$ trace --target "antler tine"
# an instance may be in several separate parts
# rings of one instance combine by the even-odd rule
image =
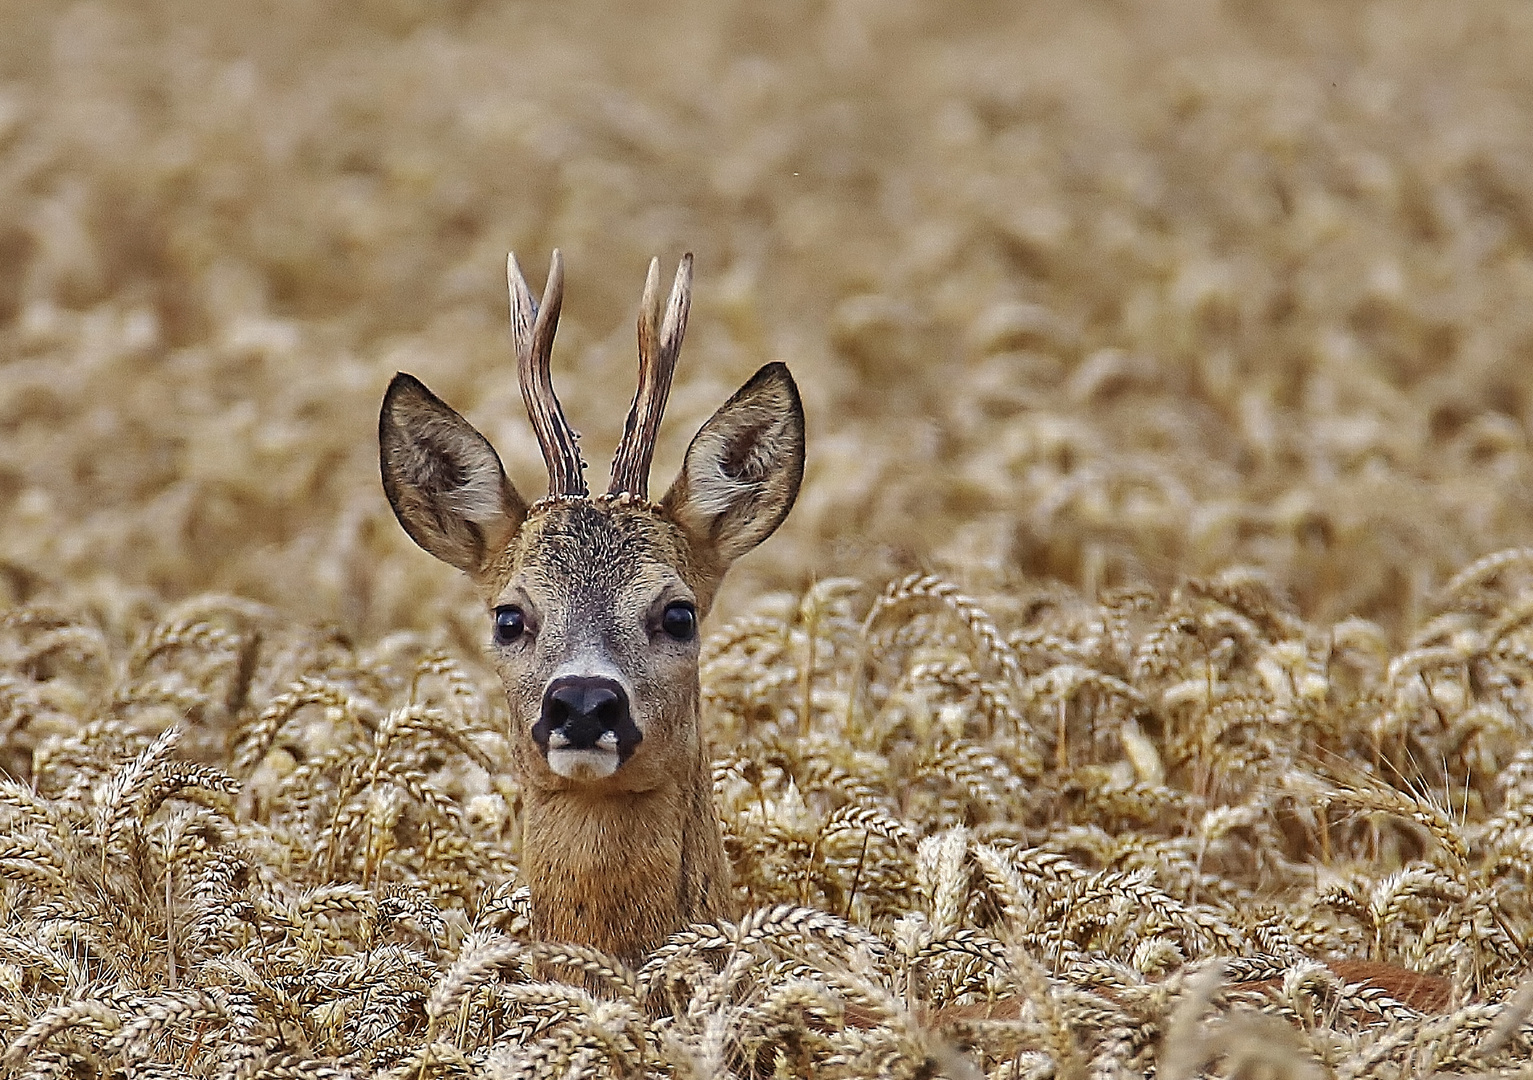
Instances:
[[[651,260],[638,319],[639,357],[639,383],[613,463],[609,495],[628,493],[642,499],[647,498],[648,477],[657,437],[689,313],[693,257],[690,251],[682,257],[667,301],[662,312],[659,287],[659,259]]]
[[[562,304],[563,284],[562,254],[556,248],[552,254],[550,268],[541,304],[535,303],[513,253],[508,255],[507,272],[512,332],[517,354],[519,382],[530,419],[549,471],[549,495],[583,496],[587,494],[577,434],[568,423],[551,385],[551,349]]]

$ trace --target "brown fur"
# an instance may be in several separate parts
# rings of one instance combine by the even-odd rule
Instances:
[[[534,930],[540,939],[582,942],[633,962],[677,929],[695,921],[734,914],[728,873],[714,805],[700,753],[695,767],[691,762],[674,783],[641,792],[614,792],[591,796],[579,791],[556,792],[533,788],[528,793],[522,869],[532,887]]]
[[[595,946],[632,962],[688,922],[731,914],[731,892],[699,716],[698,639],[675,641],[658,630],[665,605],[685,600],[706,616],[730,562],[772,534],[798,494],[804,455],[802,412],[792,380],[782,365],[768,365],[717,411],[689,445],[681,474],[659,506],[627,495],[549,498],[529,509],[505,478],[496,454],[470,425],[409,376],[397,376],[384,402],[379,436],[385,490],[404,528],[423,548],[471,574],[488,610],[512,604],[523,612],[528,632],[491,652],[510,707],[513,762],[526,795],[521,867],[532,892],[534,928],[539,937]],[[571,672],[607,674],[624,684],[643,741],[609,778],[577,780],[554,772],[532,734],[550,679]]]

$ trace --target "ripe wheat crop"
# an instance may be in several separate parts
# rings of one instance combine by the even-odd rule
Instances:
[[[504,769],[504,707],[473,661],[409,632],[361,647],[248,602],[204,595],[146,616],[23,605],[0,620],[7,781],[0,785],[0,1032],[15,1075],[572,1076],[1192,1076],[1207,1066],[1238,1076],[1520,1075],[1533,1043],[1530,969],[1533,773],[1523,689],[1533,675],[1533,549],[1484,558],[1445,584],[1428,618],[1395,654],[1365,647],[1383,632],[1358,620],[1330,628],[1306,623],[1249,572],[1190,581],[1165,596],[1125,591],[1094,601],[1057,588],[1022,588],[979,600],[932,576],[910,576],[875,593],[843,579],[761,602],[708,638],[703,675],[715,749],[714,785],[745,918],[681,932],[636,970],[593,949],[532,941],[517,860],[518,789]]]
[[[25,0],[0,12],[0,1077],[1165,1077],[1524,1077],[1533,1051],[1533,367],[1533,10],[1522,0],[1251,0],[626,2]],[[413,370],[486,430],[519,483],[543,470],[518,397],[505,324],[504,257],[561,247],[572,271],[554,363],[562,400],[595,462],[615,443],[633,368],[632,292],[650,255],[696,251],[699,287],[654,474],[674,475],[686,433],[763,362],[791,363],[808,417],[808,465],[800,501],[782,531],[736,569],[707,628],[701,688],[740,922],[691,927],[635,969],[589,949],[531,940],[500,689],[481,664],[486,621],[463,583],[412,548],[377,487],[376,410],[393,371]]]

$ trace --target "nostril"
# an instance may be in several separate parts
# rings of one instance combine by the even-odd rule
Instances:
[[[621,690],[612,685],[572,684],[554,687],[549,696],[550,704],[555,713],[562,719],[588,719],[611,723],[620,719],[624,699],[621,695]]]
[[[613,680],[604,677],[566,676],[551,683],[545,694],[540,722],[534,730],[534,737],[546,747],[552,737],[555,744],[574,749],[595,748],[604,734],[611,732],[617,735],[620,749],[625,743],[631,748],[638,740],[638,733],[630,718],[627,696],[620,685]]]
[[[605,729],[612,730],[621,722],[623,713],[623,702],[614,693],[609,695],[594,703],[592,713]]]

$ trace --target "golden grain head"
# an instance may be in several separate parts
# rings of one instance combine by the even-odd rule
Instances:
[[[708,643],[707,689],[721,745],[714,781],[745,919],[681,932],[637,971],[593,949],[531,941],[512,823],[490,832],[466,808],[494,801],[515,818],[520,796],[505,772],[501,707],[469,656],[440,647],[353,646],[295,623],[273,637],[254,633],[270,612],[229,613],[221,635],[191,634],[177,672],[208,704],[179,717],[122,708],[147,643],[175,640],[179,616],[113,625],[88,608],[70,616],[20,608],[7,624],[8,680],[20,700],[80,698],[73,725],[15,723],[11,744],[22,775],[0,787],[0,865],[6,867],[0,1021],[17,1070],[135,1062],[215,1075],[246,1061],[277,1072],[688,1075],[710,1061],[737,1072],[1011,1075],[1030,1069],[1304,1076],[1351,1061],[1358,1077],[1462,1060],[1509,1075],[1532,1046],[1522,1020],[1533,909],[1525,898],[1529,753],[1506,689],[1526,682],[1515,649],[1426,664],[1433,722],[1386,730],[1368,722],[1373,710],[1415,708],[1421,680],[1397,677],[1410,652],[1308,656],[1325,629],[1297,617],[1270,618],[1212,581],[1140,601],[1111,651],[1092,645],[1119,601],[1075,598],[1047,656],[1019,651],[1055,610],[1013,606],[1012,594],[968,595],[929,577],[882,590],[837,587],[837,618],[822,598],[769,599]],[[88,665],[38,669],[28,640],[75,625],[102,645]],[[1466,632],[1497,624],[1525,593],[1458,612]],[[1277,666],[1323,683],[1302,709]],[[233,663],[245,667],[246,696],[210,695]],[[1510,726],[1461,723],[1493,703],[1514,718]],[[1168,631],[1204,640],[1207,649],[1167,648]]]
[[[544,6],[394,0],[190,7],[159,0],[31,0],[0,16],[0,1076],[252,1077],[1111,1077],[1524,1076],[1533,1047],[1533,748],[1533,391],[1533,138],[1526,124],[1533,12],[1525,3],[990,5],[981,0]],[[664,483],[691,432],[745,375],[770,359],[791,362],[809,415],[809,473],[782,533],[734,571],[703,649],[702,690],[725,841],[744,918],[679,932],[638,969],[591,949],[533,941],[500,689],[482,661],[482,617],[466,585],[410,546],[378,490],[374,417],[389,374],[414,370],[486,430],[524,491],[543,473],[512,376],[498,265],[559,245],[571,269],[554,374],[567,412],[595,449],[615,444],[633,371],[632,304],[650,254],[696,250],[699,286],[655,474]]]

